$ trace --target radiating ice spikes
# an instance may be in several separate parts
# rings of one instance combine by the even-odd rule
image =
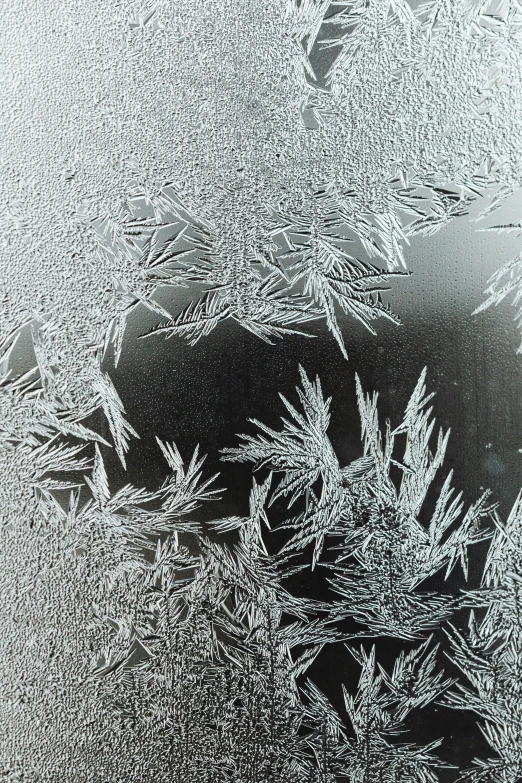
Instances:
[[[485,292],[487,299],[472,313],[476,315],[493,306],[497,306],[507,299],[511,299],[511,306],[517,309],[514,319],[518,329],[522,331],[522,252],[509,261],[496,271],[489,281],[489,285]],[[517,354],[522,354],[522,342],[517,350]]]
[[[414,640],[449,617],[458,604],[458,599],[420,591],[421,584],[429,577],[444,569],[447,577],[459,560],[467,575],[467,547],[489,537],[480,520],[492,513],[485,493],[465,514],[461,496],[451,486],[452,473],[448,475],[439,494],[431,519],[424,521],[423,507],[430,488],[443,463],[449,433],[439,432],[434,454],[431,449],[435,425],[428,404],[433,395],[426,395],[424,370],[408,403],[402,423],[393,430],[388,422],[383,436],[378,419],[377,395],[365,395],[356,377],[357,399],[361,422],[362,456],[346,467],[341,467],[328,436],[330,399],[324,399],[319,378],[313,384],[300,368],[302,387],[297,389],[303,413],[283,398],[283,402],[290,414],[279,431],[253,420],[261,434],[241,436],[243,442],[239,447],[222,450],[224,460],[254,463],[256,469],[267,468],[281,477],[270,499],[288,498],[289,509],[300,501],[302,510],[283,526],[296,532],[282,550],[293,554],[313,543],[312,567],[317,563],[326,540],[336,540],[339,554],[334,564],[329,563],[331,587],[343,599],[331,608],[334,618],[353,617],[375,635],[383,634]],[[398,440],[405,436],[406,440],[403,457],[395,458]]]
[[[465,602],[471,609],[468,634],[464,635],[453,627],[447,630],[452,649],[448,656],[458,668],[465,679],[446,695],[445,703],[455,709],[472,711],[480,721],[479,726],[495,756],[487,759],[475,759],[474,766],[463,774],[461,780],[476,783],[492,780],[508,783],[516,783],[522,774],[522,754],[520,740],[522,729],[522,625],[521,621],[522,593],[522,492],[516,500],[505,524],[495,513],[495,529],[484,570],[482,589],[465,593]],[[480,612],[481,622],[476,618],[475,611]]]
[[[298,601],[281,588],[279,577],[261,540],[259,526],[269,484],[252,486],[250,518],[214,524],[215,529],[239,530],[239,542],[232,548],[201,539],[200,557],[192,560],[172,541],[166,554],[159,545],[153,569],[155,578],[147,577],[141,597],[144,619],[109,619],[113,639],[104,652],[97,673],[102,703],[122,719],[122,737],[138,743],[143,769],[155,769],[159,759],[161,771],[192,782],[200,772],[229,771],[244,779],[258,768],[254,781],[267,774],[287,783],[324,780],[319,774],[319,763],[310,748],[310,737],[321,737],[325,727],[303,706],[294,678],[310,664],[322,645],[335,637],[318,620],[309,622],[311,611],[306,601]],[[292,650],[305,646],[309,650],[293,659]],[[293,617],[295,622],[282,624],[283,612]],[[190,753],[186,748],[187,735],[190,739]]]
[[[374,646],[369,654],[362,648],[358,651],[352,648],[348,648],[361,668],[361,673],[357,691],[354,696],[344,689],[345,706],[352,729],[350,738],[344,740],[340,755],[344,763],[344,773],[351,782],[362,783],[372,780],[410,780],[416,783],[434,783],[438,780],[435,770],[445,766],[433,752],[440,744],[441,739],[424,746],[393,742],[394,736],[403,731],[404,720],[413,709],[426,706],[446,690],[450,684],[449,680],[444,681],[441,672],[435,672],[435,648],[428,650],[429,641],[406,656],[402,655],[397,659],[391,676],[381,667],[376,672],[376,650]]]
[[[478,523],[489,510],[483,497],[466,513],[447,476],[430,519],[425,520],[425,498],[443,461],[448,434],[435,435],[422,377],[400,426],[380,431],[376,399],[357,391],[364,436],[359,458],[342,467],[328,437],[329,402],[303,373],[300,410],[285,401],[288,418],[279,431],[265,426],[234,455],[270,467],[278,481],[272,495],[291,504],[293,538],[280,558],[271,558],[258,528],[270,515],[268,482],[253,487],[248,517],[218,519],[210,541],[202,535],[197,505],[217,498],[196,451],[187,466],[173,445],[161,444],[172,474],[156,492],[127,485],[112,492],[100,453],[105,442],[84,423],[99,409],[108,420],[113,445],[123,465],[133,432],[109,369],[133,347],[127,324],[143,307],[163,322],[156,331],[196,342],[229,317],[263,340],[314,331],[314,322],[322,317],[343,349],[343,313],[373,328],[378,317],[395,320],[381,294],[409,262],[408,242],[468,216],[473,200],[495,191],[484,214],[498,208],[521,184],[522,86],[519,51],[522,9],[518,0],[431,0],[413,12],[406,0],[258,0],[244,4],[231,0],[131,0],[115,3],[71,0],[32,8],[23,0],[0,4],[3,149],[0,159],[0,332],[4,347],[30,326],[38,372],[15,378],[6,373],[11,347],[0,353],[0,779],[13,783],[173,782],[332,783],[342,776],[371,783],[379,777],[427,783],[434,780],[433,745],[422,748],[392,744],[386,728],[438,688],[429,652],[404,654],[391,675],[376,673],[374,653],[356,653],[363,672],[359,693],[348,702],[354,736],[349,736],[315,685],[300,693],[297,679],[336,636],[331,621],[352,616],[368,631],[412,639],[444,621],[458,600],[419,592],[423,579],[466,560],[467,546],[485,536]],[[472,683],[469,693],[448,697],[477,711],[496,759],[477,763],[468,780],[513,783],[521,776],[520,747],[518,502],[505,526],[494,512],[495,533],[483,590],[464,594],[462,602],[487,610],[484,622],[473,621],[468,638],[455,636],[455,661]],[[341,597],[334,611],[285,591],[279,580],[296,572],[286,559],[312,543],[314,566],[334,538],[342,544],[331,582]],[[491,282],[490,304],[512,295],[518,304],[518,259]],[[369,726],[359,707],[383,725]]]

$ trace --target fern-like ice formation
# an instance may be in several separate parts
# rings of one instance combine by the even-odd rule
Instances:
[[[522,775],[522,633],[521,612],[522,590],[522,496],[519,495],[505,523],[496,514],[496,529],[489,551],[483,578],[483,589],[468,594],[468,603],[472,609],[467,637],[454,629],[449,633],[453,649],[451,657],[467,680],[467,684],[459,684],[457,689],[448,694],[447,701],[453,708],[472,711],[480,718],[482,731],[495,756],[488,759],[476,759],[474,767],[463,774],[462,779],[471,783],[516,783]],[[481,621],[476,618],[476,610],[482,615]]]
[[[363,670],[358,694],[346,696],[347,717],[338,716],[318,687],[302,679],[324,647],[339,639],[328,604],[292,595],[281,583],[297,571],[281,558],[269,555],[263,540],[271,478],[260,485],[254,480],[247,517],[216,518],[207,537],[197,518],[198,505],[216,498],[215,477],[205,477],[197,449],[186,465],[174,444],[158,443],[169,467],[169,475],[156,492],[125,485],[113,493],[96,438],[86,427],[65,434],[85,442],[69,446],[59,426],[63,421],[48,410],[41,391],[24,378],[0,387],[1,430],[0,459],[2,498],[0,605],[0,775],[5,783],[91,782],[110,779],[113,783],[216,781],[333,783],[344,778],[364,781],[379,770],[383,781],[409,773],[413,781],[432,781],[439,762],[433,753],[436,743],[423,747],[394,742],[394,736],[412,710],[428,705],[447,685],[426,642],[419,650],[399,656],[392,675],[374,673],[375,654],[353,653]],[[7,415],[14,398],[18,418]]]
[[[280,579],[265,550],[259,531],[267,487],[253,485],[250,517],[220,520],[215,526],[218,531],[237,531],[237,542],[232,548],[202,540],[201,556],[195,558],[171,539],[158,547],[157,557],[144,576],[143,615],[139,633],[132,633],[127,622],[118,622],[113,644],[98,674],[105,680],[105,696],[117,709],[124,731],[141,749],[141,763],[149,764],[157,780],[202,781],[321,781],[308,744],[309,731],[295,678],[306,670],[324,644],[336,636],[320,619],[307,621],[321,607],[313,602],[294,598],[280,586]],[[283,613],[295,621],[283,625]],[[299,646],[301,654],[291,652]]]
[[[155,331],[199,340],[225,318],[232,318],[267,341],[322,317],[344,350],[339,314],[346,313],[373,329],[376,317],[395,318],[379,293],[406,264],[404,249],[412,233],[429,234],[467,211],[471,200],[494,189],[496,206],[519,187],[521,163],[520,3],[516,0],[431,0],[413,11],[405,0],[265,0],[238,4],[229,0],[128,0],[113,4],[67,0],[47,8],[12,0],[0,8],[3,140],[0,164],[1,296],[0,335],[2,339],[31,323],[40,375],[48,401],[81,417],[102,408],[122,461],[132,434],[117,393],[101,362],[111,344],[118,359],[128,318],[139,305],[153,311],[163,321]],[[314,74],[317,57],[331,54],[330,68]],[[187,295],[181,305],[167,293],[170,286]]]
[[[493,306],[498,306],[506,300],[511,300],[511,304],[516,310],[514,321],[519,330],[522,330],[522,253],[519,254],[507,262],[491,276],[488,287],[485,292],[488,298],[476,309],[474,314],[480,313]],[[498,233],[515,233],[519,236],[522,231],[522,223],[493,226],[486,230]],[[517,350],[518,354],[522,353],[522,342]]]
[[[289,553],[294,553],[313,543],[312,565],[318,562],[327,536],[333,538],[340,553],[332,566],[331,586],[342,599],[333,611],[337,617],[353,617],[373,634],[386,634],[405,639],[412,639],[437,626],[451,615],[457,603],[450,597],[422,591],[422,583],[445,568],[446,577],[460,560],[465,576],[468,568],[468,547],[488,535],[479,521],[491,511],[486,503],[487,492],[465,512],[461,493],[456,494],[452,486],[452,470],[447,475],[430,518],[426,519],[423,506],[435,476],[443,464],[449,433],[439,432],[432,452],[435,423],[429,403],[433,395],[426,395],[424,370],[407,405],[402,423],[393,429],[388,421],[383,436],[378,419],[377,395],[366,395],[356,377],[358,405],[362,431],[363,455],[342,468],[328,436],[330,399],[325,400],[319,379],[312,383],[301,367],[301,388],[297,388],[302,412],[281,397],[291,417],[284,419],[282,430],[275,430],[254,419],[254,423],[262,432],[258,435],[243,435],[241,446],[223,450],[224,460],[253,462],[257,468],[265,467],[282,476],[271,500],[287,497],[289,509],[301,498],[305,507],[285,525],[295,532],[284,548]],[[405,438],[404,452],[399,458],[396,445],[401,437]]]
[[[290,416],[280,431],[266,427],[227,456],[266,466],[280,478],[270,500],[285,499],[297,509],[286,525],[294,533],[280,559],[268,554],[261,533],[271,481],[253,487],[249,517],[217,519],[209,536],[199,522],[198,505],[217,498],[197,451],[186,465],[174,444],[159,443],[171,475],[155,492],[127,485],[112,493],[101,450],[111,444],[123,463],[134,431],[106,367],[122,355],[127,322],[143,306],[160,321],[150,334],[180,335],[193,344],[229,318],[268,342],[289,333],[313,333],[312,322],[322,318],[346,355],[342,328],[345,315],[373,330],[378,317],[398,321],[382,293],[405,271],[409,236],[430,234],[467,212],[473,199],[494,192],[490,212],[520,187],[522,112],[519,0],[429,0],[413,11],[405,0],[205,0],[64,1],[47,5],[10,0],[0,6],[1,151],[0,178],[0,778],[3,783],[144,783],[148,781],[234,783],[433,782],[438,764],[434,743],[419,747],[394,741],[415,708],[427,706],[448,687],[427,645],[398,656],[392,675],[376,667],[374,651],[352,652],[362,673],[358,691],[346,697],[347,720],[339,716],[316,685],[301,679],[326,646],[338,640],[339,621],[354,617],[363,635],[394,636],[408,643],[448,620],[459,600],[422,588],[427,579],[467,564],[467,548],[486,537],[479,520],[490,512],[484,496],[466,510],[448,475],[428,516],[425,502],[446,454],[447,434],[436,435],[422,375],[398,427],[380,428],[376,400],[357,388],[363,440],[360,459],[342,467],[328,437],[329,407],[319,384],[302,375],[301,412],[284,400]],[[518,595],[519,502],[505,526],[497,521],[483,592],[466,595],[464,602],[486,608],[486,618],[465,638],[454,632],[454,658],[474,687],[446,696],[451,706],[476,710],[496,758],[476,763],[471,780],[514,783],[520,775]],[[287,560],[313,543],[312,566],[319,564],[325,543],[342,548],[336,560],[325,562],[337,600],[332,606],[294,596],[280,582],[296,572]],[[491,281],[489,304],[512,293],[519,304],[519,258]],[[32,336],[35,367],[18,378],[8,369],[22,329]],[[107,418],[112,444],[90,429],[97,410]],[[326,73],[318,60],[330,53]]]
[[[448,435],[440,433],[431,451],[435,426],[422,372],[401,424],[382,433],[377,418],[377,399],[356,388],[362,424],[362,456],[341,468],[328,437],[329,405],[318,380],[311,382],[301,370],[301,412],[285,401],[290,416],[279,431],[266,427],[227,456],[259,462],[270,471],[263,483],[253,482],[247,516],[219,518],[202,525],[197,506],[219,499],[214,477],[206,477],[197,449],[186,464],[174,444],[158,443],[170,472],[155,492],[126,485],[112,492],[95,433],[51,410],[30,376],[13,381],[6,374],[0,387],[0,484],[2,496],[0,603],[0,775],[8,783],[92,782],[109,779],[115,783],[223,781],[295,783],[436,782],[445,763],[438,755],[439,737],[419,745],[399,736],[412,727],[412,716],[443,696],[448,707],[476,711],[496,756],[464,774],[472,781],[516,782],[520,772],[519,734],[520,636],[517,625],[520,575],[520,498],[505,525],[483,498],[466,513],[447,476],[427,525],[420,510],[443,459]],[[463,604],[487,610],[481,625],[472,621],[469,639],[450,629],[454,660],[472,684],[455,686],[440,668],[441,657],[430,637],[417,648],[409,643],[447,620],[458,600],[421,589],[423,580],[460,559],[467,566],[467,546],[486,537],[479,523],[487,512],[496,524],[481,590],[464,593]],[[372,648],[349,649],[347,672],[360,668],[359,686],[345,690],[344,710],[338,711],[309,675],[310,668],[345,636],[338,621],[353,616],[370,636],[395,636],[406,645],[390,668],[376,665],[383,640]],[[340,600],[328,603],[294,595],[282,582],[302,572],[303,564],[288,562],[292,554],[311,543],[318,563],[324,542],[341,544],[330,582]],[[274,497],[305,504],[288,524],[295,536],[278,556],[269,554],[262,526],[268,526]],[[396,446],[404,436],[407,442],[399,461]]]
[[[435,656],[437,651],[435,647],[428,651],[430,640],[408,654],[401,653],[395,662],[391,675],[381,667],[377,674],[375,646],[369,653],[348,648],[361,669],[359,684],[355,697],[344,690],[346,710],[353,736],[345,738],[340,754],[344,761],[346,778],[353,783],[366,783],[373,780],[389,782],[409,780],[413,783],[435,783],[438,779],[435,769],[444,766],[432,751],[440,745],[439,739],[426,746],[394,742],[394,737],[404,731],[404,722],[412,711],[426,706],[447,689],[451,682],[444,679],[440,671],[436,671]],[[310,690],[312,694],[317,690],[311,685]]]

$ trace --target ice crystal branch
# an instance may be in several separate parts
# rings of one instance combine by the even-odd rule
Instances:
[[[319,379],[312,383],[301,368],[302,388],[297,390],[303,413],[282,398],[291,418],[283,420],[283,429],[278,431],[254,420],[262,434],[242,437],[243,443],[237,448],[223,450],[224,460],[253,462],[258,469],[265,467],[282,476],[271,498],[289,497],[288,508],[303,497],[306,509],[289,521],[286,526],[296,531],[285,548],[291,554],[314,542],[313,565],[318,561],[326,536],[338,538],[340,553],[332,569],[331,586],[343,599],[335,609],[339,617],[352,616],[375,634],[387,633],[407,640],[436,627],[450,615],[456,604],[450,597],[419,591],[424,581],[444,569],[446,577],[460,560],[465,576],[468,568],[467,548],[487,536],[479,521],[490,512],[485,494],[465,512],[461,493],[456,494],[451,485],[452,473],[447,475],[428,523],[424,519],[423,508],[432,483],[444,460],[449,434],[439,430],[434,453],[432,447],[435,424],[425,385],[426,370],[422,373],[406,408],[403,422],[393,430],[388,421],[383,435],[378,419],[377,396],[364,394],[358,377],[356,382],[363,448],[363,456],[342,468],[328,437],[330,399],[325,401]],[[402,437],[406,441],[403,455],[398,460],[397,445]]]
[[[348,648],[361,668],[359,685],[356,695],[352,696],[345,689],[345,706],[354,736],[346,742],[345,762],[350,780],[359,783],[377,780],[384,783],[408,779],[420,783],[437,783],[435,768],[444,766],[433,753],[441,741],[436,741],[421,747],[405,743],[394,743],[392,738],[402,731],[405,718],[415,709],[424,707],[448,688],[452,681],[444,680],[441,672],[435,672],[436,647],[428,651],[429,638],[424,645],[407,654],[402,653],[396,661],[391,676],[382,669],[376,672],[375,647],[368,654],[362,647],[360,651]]]
[[[119,621],[113,651],[106,654],[106,666],[99,672],[106,682],[105,698],[111,699],[130,735],[138,737],[149,765],[156,758],[161,781],[174,775],[187,781],[240,779],[261,780],[273,777],[286,783],[321,780],[308,747],[305,714],[295,682],[296,676],[307,668],[323,644],[335,637],[319,622],[307,622],[313,607],[292,597],[282,587],[260,537],[260,526],[268,485],[254,485],[250,502],[251,516],[216,521],[215,529],[238,532],[238,540],[233,549],[202,540],[201,557],[192,560],[175,542],[159,547],[155,563],[148,568],[144,598],[144,616],[149,622],[138,634]],[[293,658],[291,649],[304,646],[313,651]],[[283,613],[295,618],[293,623],[282,624]]]
[[[495,756],[488,759],[476,759],[474,767],[462,775],[462,780],[478,783],[497,781],[504,783],[515,783],[522,774],[521,736],[522,732],[521,696],[522,692],[522,626],[521,619],[522,581],[522,495],[518,496],[505,523],[496,514],[496,530],[491,543],[484,571],[482,589],[466,594],[468,605],[472,608],[468,634],[464,635],[454,628],[449,633],[452,649],[451,658],[468,682],[467,686],[461,683],[446,698],[447,704],[455,709],[472,710],[481,721],[480,727]],[[477,610],[483,617],[481,622],[476,617]]]
[[[348,647],[349,652],[361,670],[357,690],[354,696],[344,687],[344,702],[348,720],[346,726],[322,692],[309,680],[303,690],[308,711],[323,728],[323,734],[310,740],[324,776],[323,781],[348,780],[358,783],[381,781],[385,783],[407,780],[417,783],[437,783],[436,769],[445,766],[433,752],[442,741],[437,740],[423,746],[397,741],[396,737],[404,732],[405,719],[415,710],[425,707],[447,690],[451,684],[435,666],[436,646],[429,650],[430,642],[429,638],[426,643],[408,653],[401,653],[396,660],[391,675],[376,663],[376,647],[369,652]]]
[[[474,311],[474,315],[484,311],[492,306],[498,306],[505,300],[511,298],[511,305],[517,310],[514,319],[517,329],[522,330],[522,252],[509,261],[496,271],[489,281],[489,285],[485,292],[488,298]],[[517,229],[517,226],[509,227],[497,227],[508,230]],[[517,350],[518,354],[522,353],[522,343]]]

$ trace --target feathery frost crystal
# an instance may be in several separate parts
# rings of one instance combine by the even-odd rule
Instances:
[[[226,0],[69,0],[47,3],[8,0],[0,6],[0,567],[0,783],[430,783],[461,779],[476,783],[516,783],[522,778],[522,563],[522,505],[519,497],[505,523],[485,492],[470,504],[444,465],[449,433],[437,431],[423,371],[400,422],[380,422],[377,395],[367,394],[355,376],[361,431],[359,458],[342,465],[330,439],[330,401],[302,369],[298,406],[281,397],[287,412],[279,429],[254,421],[258,431],[223,451],[223,459],[255,466],[248,514],[222,514],[222,492],[196,447],[189,458],[172,442],[156,441],[170,474],[154,489],[114,484],[106,454],[113,448],[124,470],[132,440],[137,437],[110,371],[134,349],[127,325],[148,314],[140,336],[152,345],[161,335],[195,345],[229,318],[267,343],[291,334],[314,337],[322,320],[347,358],[346,323],[353,318],[375,334],[383,322],[400,323],[400,304],[392,311],[389,295],[416,266],[408,243],[469,216],[474,201],[484,200],[483,218],[490,215],[521,187],[522,171],[522,6],[519,0]],[[437,709],[474,712],[493,755],[460,772],[447,763],[450,742],[432,731]],[[512,295],[521,323],[522,261],[519,255],[493,275],[481,310]],[[482,587],[458,592],[450,578],[458,564],[468,576],[469,559],[491,538]],[[312,587],[324,580],[322,598],[299,595],[304,575]],[[346,669],[329,678],[329,656],[341,650]],[[17,375],[20,345],[30,343],[28,366]],[[416,733],[420,710],[428,738]],[[469,633],[458,624],[470,608]],[[519,224],[491,227],[512,232]]]

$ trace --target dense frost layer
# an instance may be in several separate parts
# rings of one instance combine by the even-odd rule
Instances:
[[[380,422],[376,395],[368,396],[356,379],[362,435],[359,458],[343,466],[328,432],[330,402],[302,370],[298,405],[283,399],[287,417],[278,431],[257,421],[257,431],[224,452],[225,459],[255,463],[249,514],[243,518],[220,515],[218,486],[197,454],[180,456],[175,444],[158,442],[171,474],[154,492],[128,485],[112,492],[100,450],[112,444],[123,464],[133,430],[106,366],[120,357],[127,320],[139,306],[157,314],[156,333],[197,342],[229,317],[269,342],[289,332],[314,333],[313,321],[324,319],[346,356],[339,314],[353,316],[373,331],[377,317],[398,321],[381,293],[407,271],[409,236],[431,234],[455,218],[465,219],[472,201],[487,195],[487,215],[519,188],[522,176],[522,8],[518,0],[431,0],[413,11],[405,0],[240,0],[82,1],[9,0],[0,7],[0,286],[0,782],[5,783],[322,783],[431,783],[437,779],[439,740],[402,737],[436,701],[477,713],[494,756],[463,774],[474,783],[516,783],[522,775],[520,694],[522,545],[520,500],[504,524],[485,494],[466,508],[449,471],[439,484],[449,434],[436,433],[423,373],[400,423]],[[346,671],[361,674],[339,713],[306,673],[326,646],[347,641]],[[461,594],[439,585],[460,561],[466,575],[470,547],[493,536],[482,589]],[[298,596],[283,582],[310,568],[327,570],[331,602]],[[493,278],[485,306],[521,292],[519,257]],[[31,330],[36,367],[18,378],[8,370],[22,330]],[[446,648],[469,683],[456,684],[444,674],[433,634],[444,626],[450,638]],[[481,612],[466,637],[448,622],[467,608]],[[402,646],[390,668],[377,663],[382,642]],[[91,415],[100,410],[107,418],[111,444],[94,431]],[[268,544],[270,524],[287,539],[277,557]],[[197,508],[211,502],[215,521],[203,526]]]
[[[249,2],[174,0],[43,4],[12,0],[0,9],[0,59],[2,142],[0,165],[2,332],[4,338],[31,322],[38,365],[48,401],[81,417],[102,406],[122,460],[132,431],[126,424],[120,400],[100,362],[111,341],[118,359],[127,318],[138,304],[157,312],[160,332],[196,341],[229,317],[268,341],[323,317],[345,351],[336,315],[344,311],[372,328],[376,317],[396,319],[379,294],[406,265],[408,235],[432,232],[468,210],[470,200],[494,191],[494,207],[520,186],[522,129],[521,8],[516,0],[426,2],[414,14],[405,0],[355,0],[351,3],[281,0]],[[185,287],[176,297],[154,296],[164,286]],[[313,66],[329,53],[331,66],[314,74]]]

